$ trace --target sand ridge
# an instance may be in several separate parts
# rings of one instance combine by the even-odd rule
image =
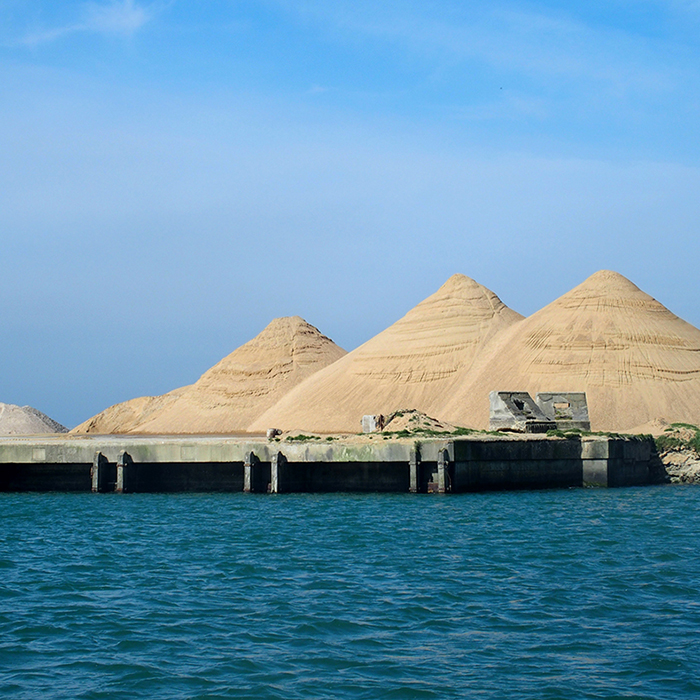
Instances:
[[[520,314],[510,309],[491,291],[464,275],[455,274],[432,295],[420,303],[394,324],[336,362],[307,379],[251,424],[248,429],[253,432],[275,427],[285,430],[304,429],[330,433],[358,432],[362,414],[389,414],[404,407],[414,408],[431,415],[439,415],[436,411],[444,403],[446,392],[451,391],[456,376],[469,369],[494,336],[523,318]]]
[[[436,415],[457,424],[480,428],[488,427],[488,393],[492,390],[525,390],[534,396],[537,391],[583,391],[587,393],[592,429],[623,431],[659,418],[700,422],[700,330],[685,322],[620,274],[605,270],[594,274],[575,288],[536,313],[514,325],[501,335],[476,367],[458,377],[453,394]]]
[[[260,334],[206,372],[195,384],[158,397],[144,397],[114,406],[76,428],[75,432],[215,433],[262,432],[268,428],[317,433],[358,433],[362,415],[371,413],[388,415],[399,409],[416,409],[452,425],[481,429],[488,428],[488,395],[491,390],[558,391],[586,391],[593,430],[627,431],[659,421],[700,423],[700,330],[681,319],[620,274],[603,269],[527,319],[510,309],[492,292],[465,275],[454,275],[438,290],[391,326],[348,354],[299,317],[275,320]]]
[[[275,319],[257,336],[234,351],[202,375],[196,383],[158,397],[144,397],[113,406],[77,427],[73,432],[106,433],[224,433],[244,431],[250,422],[275,403],[292,388],[312,374],[343,356],[345,351],[301,318],[296,316]]]

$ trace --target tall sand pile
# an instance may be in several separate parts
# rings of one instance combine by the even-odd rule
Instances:
[[[593,430],[623,431],[656,419],[700,423],[700,330],[679,318],[624,277],[612,271],[600,271],[546,307],[500,334],[482,361],[458,378],[442,409],[433,414],[454,423],[479,428],[488,427],[488,395],[491,390],[525,390],[534,396],[538,391],[586,391]]]
[[[0,402],[0,435],[27,435],[57,433],[66,433],[68,429],[36,409],[29,406],[19,406]]]
[[[420,303],[397,322],[347,355],[303,382],[252,423],[248,430],[255,432],[274,426],[284,430],[305,429],[320,432],[359,432],[362,414],[388,414],[403,407],[410,407],[438,417],[448,394],[453,392],[454,379],[468,369],[494,336],[523,317],[506,307],[494,293],[464,275],[453,275],[437,292]]]
[[[242,432],[256,418],[303,380],[345,355],[345,351],[299,317],[276,318],[257,336],[230,354],[202,375],[196,383],[158,397],[144,397],[113,406],[74,429],[77,433],[139,433],[162,434],[217,433]]]

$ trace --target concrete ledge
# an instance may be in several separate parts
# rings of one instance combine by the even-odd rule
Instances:
[[[649,483],[649,466],[655,450],[652,440],[592,436],[564,439],[541,436],[501,437],[477,434],[453,439],[435,438],[375,439],[322,440],[301,443],[253,438],[203,436],[199,437],[63,436],[0,438],[0,491],[45,491],[54,490],[107,492],[198,491],[247,491],[255,493],[358,491],[458,493],[463,491],[590,486],[619,486]]]

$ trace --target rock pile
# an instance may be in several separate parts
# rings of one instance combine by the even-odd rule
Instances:
[[[385,417],[383,433],[444,433],[449,434],[458,431],[458,427],[431,417],[422,412],[415,409],[400,409]]]
[[[0,435],[26,435],[60,433],[68,432],[67,428],[31,406],[19,406],[0,402]]]
[[[693,425],[677,423],[667,426],[662,433],[656,436],[656,441],[660,457],[668,479],[672,483],[700,483],[700,429]]]

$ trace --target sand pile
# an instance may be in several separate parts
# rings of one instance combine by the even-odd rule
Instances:
[[[634,435],[651,435],[655,437],[661,435],[669,429],[669,423],[664,418],[660,417],[661,418],[655,418],[643,424],[635,426],[625,430],[626,433]]]
[[[161,396],[149,396],[139,397],[110,407],[76,427],[70,432],[74,433],[116,434],[132,432],[141,424],[149,420],[164,410],[183,392],[192,387],[186,386],[173,391]]]
[[[114,406],[75,428],[73,432],[90,433],[121,433],[132,432],[158,434],[189,433],[227,433],[244,431],[251,422],[303,380],[345,355],[345,351],[301,318],[296,316],[274,319],[259,335],[230,354],[209,370],[194,384],[158,397],[144,397]]]
[[[456,423],[479,428],[488,427],[488,393],[492,390],[525,390],[534,396],[537,391],[586,391],[593,430],[623,431],[660,419],[700,423],[700,330],[679,318],[624,277],[614,272],[600,271],[546,307],[502,333],[477,368],[464,372],[455,384],[458,388],[436,415]]]
[[[145,397],[114,406],[74,430],[78,432],[216,433],[221,432],[264,432],[267,428],[318,433],[358,433],[363,414],[389,415],[407,405],[445,424],[487,429],[490,390],[515,391],[586,391],[593,429],[627,432],[645,425],[657,434],[668,421],[700,423],[700,332],[616,272],[601,271],[527,319],[506,307],[492,292],[463,275],[454,275],[440,289],[383,332],[348,354],[298,317],[274,320],[263,332],[203,375],[195,384],[158,397]]]
[[[457,426],[441,421],[415,409],[400,409],[385,417],[383,433],[398,433],[402,432],[413,433],[452,433],[457,430]]]
[[[29,406],[19,406],[0,402],[0,435],[29,435],[67,432],[67,428],[55,421],[36,409]]]
[[[469,369],[493,337],[521,319],[520,315],[505,306],[495,294],[464,275],[454,275],[434,294],[419,304],[393,325],[341,359],[312,376],[289,393],[277,404],[250,425],[249,430],[258,431],[273,427],[289,430],[300,429],[321,432],[359,432],[362,414],[389,414],[405,406],[411,406],[430,415],[438,415],[446,397],[454,391],[455,378]]]

